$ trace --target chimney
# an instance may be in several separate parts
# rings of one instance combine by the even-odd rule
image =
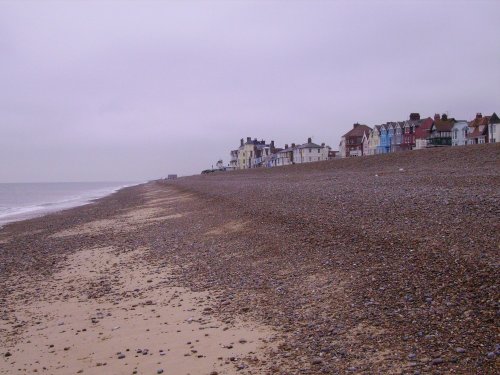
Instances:
[[[447,114],[442,114],[441,119],[445,121],[447,120]]]
[[[273,139],[270,143],[270,147],[272,151],[275,147],[274,140]]]
[[[293,148],[295,148],[296,147],[295,143],[292,143],[291,146]]]
[[[244,145],[244,141],[243,137],[240,141],[240,146],[243,146]]]
[[[418,113],[411,113],[410,116],[410,120],[417,121],[415,120],[420,120],[420,114]]]
[[[288,144],[285,144],[285,149],[288,149]]]
[[[482,113],[477,113],[476,115],[476,119],[482,118]]]
[[[325,143],[321,143],[321,146],[324,147],[325,147]]]
[[[434,116],[434,120],[440,120],[440,116],[437,112]]]
[[[312,143],[312,139],[309,137],[308,139],[308,143]]]
[[[360,123],[355,123],[353,126],[353,128],[356,128],[359,124]]]
[[[251,141],[251,137],[247,137],[247,143],[250,143]]]

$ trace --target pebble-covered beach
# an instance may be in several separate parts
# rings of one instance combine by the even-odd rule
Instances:
[[[93,374],[109,373],[130,374],[335,374],[339,373],[394,374],[497,374],[500,353],[498,289],[500,238],[500,144],[426,150],[315,163],[278,168],[228,172],[159,181],[125,189],[89,205],[6,226],[0,232],[0,373]]]

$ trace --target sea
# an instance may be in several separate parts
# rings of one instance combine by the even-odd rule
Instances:
[[[58,182],[56,183],[0,183],[0,228],[4,225],[11,222],[27,219],[44,215],[48,213],[91,203],[95,199],[103,197],[112,193],[122,188],[139,184],[139,182]]]

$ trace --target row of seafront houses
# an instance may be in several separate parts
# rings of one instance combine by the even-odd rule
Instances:
[[[230,152],[230,162],[226,170],[272,167],[321,161],[332,159],[336,157],[348,157],[380,154],[433,147],[452,146],[500,142],[500,118],[494,113],[490,116],[483,116],[479,112],[473,121],[457,120],[449,117],[445,114],[421,119],[419,113],[411,113],[408,120],[377,125],[372,128],[366,125],[356,123],[351,130],[342,136],[338,151],[334,151],[324,143],[320,145],[313,143],[310,137],[305,144],[285,144],[284,148],[276,148],[273,140],[268,144],[264,141],[250,138],[241,139],[239,148]]]
[[[500,118],[494,113],[490,116],[484,116],[480,113],[471,121],[451,119],[445,114],[437,114],[432,118],[421,119],[419,113],[411,113],[407,121],[395,122],[390,122],[380,125],[376,125],[372,128],[366,125],[356,123],[351,130],[342,136],[339,148],[339,157],[346,157],[381,154],[392,152],[421,149],[432,147],[455,146],[500,142]]]
[[[245,169],[263,167],[272,167],[328,160],[335,156],[335,151],[331,151],[331,148],[323,143],[320,145],[313,143],[311,138],[308,138],[307,143],[299,144],[292,143],[291,145],[285,144],[284,148],[276,148],[273,140],[268,144],[263,140],[252,139],[251,137],[247,137],[246,142],[242,138],[240,141],[240,147],[230,152],[231,159],[229,165],[226,169]]]

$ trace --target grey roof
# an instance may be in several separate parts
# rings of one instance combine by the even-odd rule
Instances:
[[[316,144],[311,142],[312,143],[306,143],[298,146],[297,148],[301,149],[304,148],[321,148],[323,147]]]

